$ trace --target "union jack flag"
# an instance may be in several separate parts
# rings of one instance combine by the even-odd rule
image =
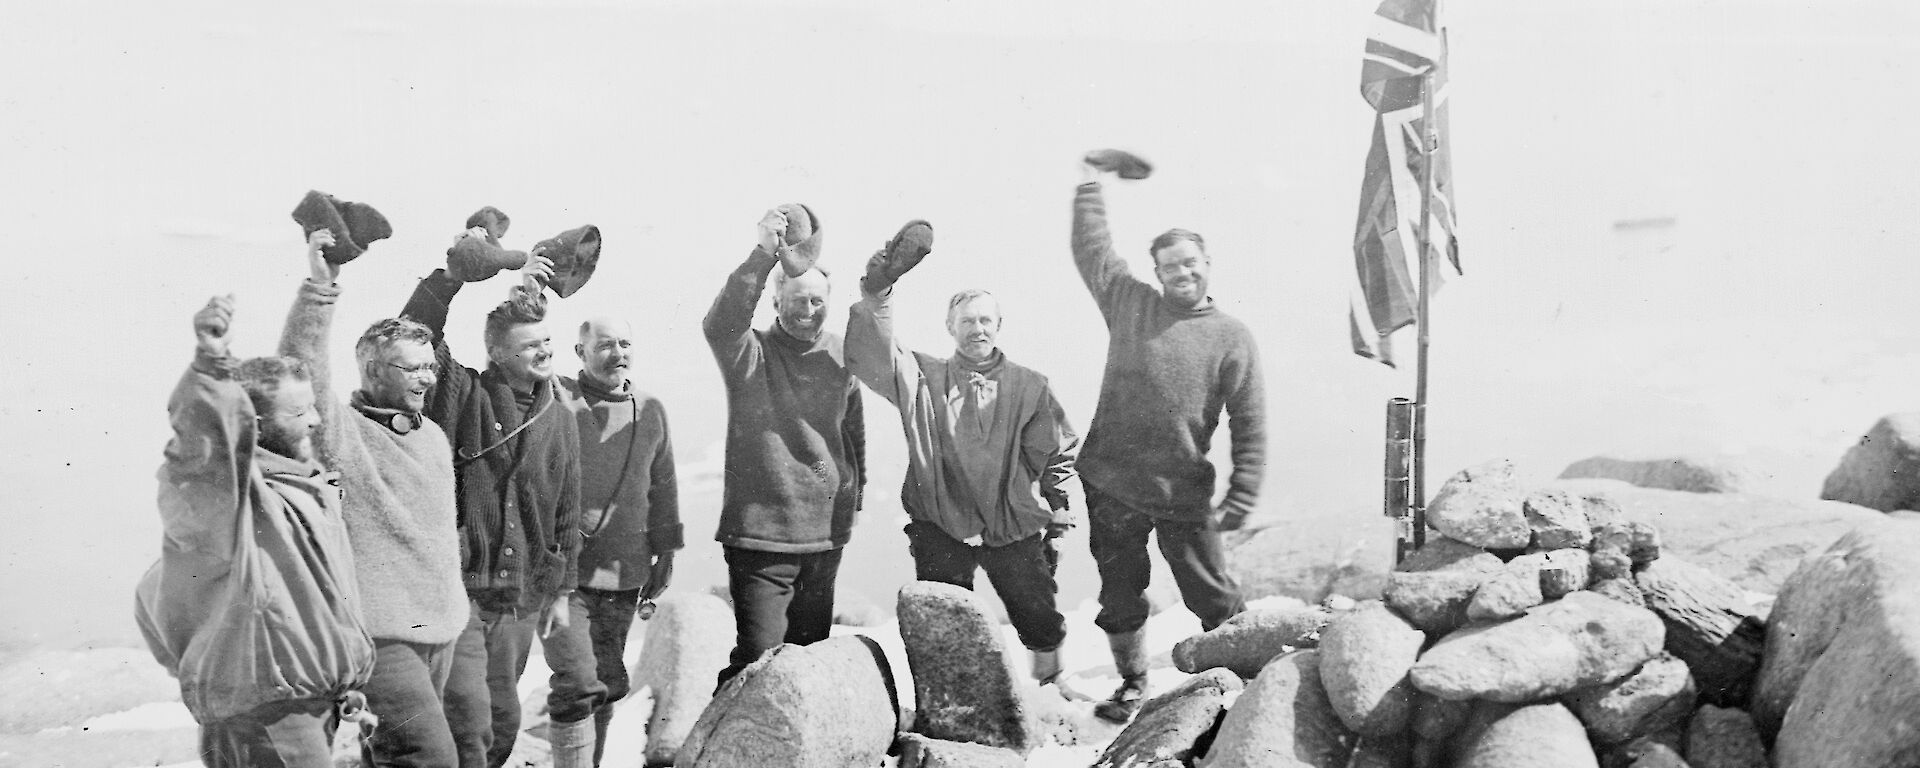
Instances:
[[[1438,22],[1438,0],[1383,0],[1373,19],[1363,59],[1360,93],[1377,113],[1362,187],[1354,245],[1356,277],[1349,310],[1354,353],[1395,366],[1394,333],[1417,322],[1417,252],[1422,191],[1421,174],[1427,161],[1423,99],[1429,73],[1434,90],[1433,108],[1438,148],[1432,152],[1435,191],[1429,210],[1431,258],[1443,250],[1455,269],[1459,270],[1449,143],[1445,34]]]

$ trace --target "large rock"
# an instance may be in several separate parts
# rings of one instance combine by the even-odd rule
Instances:
[[[904,734],[899,741],[900,755],[899,768],[1022,768],[1027,763],[1022,755],[1011,750],[978,744],[935,739],[919,734]]]
[[[1461,470],[1446,481],[1428,505],[1427,524],[1450,538],[1487,549],[1519,549],[1527,546],[1532,538],[1524,508],[1527,494],[1516,478],[1512,462],[1502,459],[1488,462]]]
[[[1750,606],[1743,591],[1737,585],[1698,566],[1672,556],[1656,561],[1633,577],[1646,606],[1655,612],[1666,626],[1666,650],[1686,663],[1698,685],[1701,700],[1722,706],[1744,706],[1760,664],[1765,642],[1765,625]]]
[[[1905,515],[1886,518],[1847,534],[1824,553],[1807,559],[1785,584],[1770,615],[1762,668],[1756,680],[1751,711],[1762,731],[1777,729],[1773,757],[1776,768],[1920,765],[1920,588],[1920,520]]]
[[[1698,493],[1734,493],[1755,490],[1757,476],[1748,469],[1724,458],[1693,456],[1636,460],[1597,456],[1574,462],[1559,475],[1563,479],[1587,478],[1616,480],[1646,488]]]
[[[1585,725],[1593,741],[1604,744],[1615,744],[1658,732],[1682,723],[1692,714],[1695,702],[1695,686],[1686,664],[1672,655],[1662,654],[1621,680],[1571,692],[1561,700]]]
[[[1425,642],[1425,635],[1379,603],[1371,601],[1354,610],[1336,615],[1323,632],[1321,644],[1321,678],[1335,712],[1347,727],[1363,736],[1382,737],[1405,730],[1409,722],[1412,688],[1406,677]]]
[[[898,724],[898,704],[888,663],[882,649],[869,638],[851,634],[804,646],[784,645],[773,648],[722,687],[684,740],[674,765],[701,768],[729,768],[746,765],[776,765],[803,768],[840,768],[857,765],[877,765],[892,744]]]
[[[652,714],[646,724],[646,766],[672,766],[683,742],[713,697],[715,674],[727,665],[735,625],[729,605],[712,594],[697,591],[672,593],[658,601],[656,615],[648,621],[638,660],[630,676],[634,693],[649,689],[653,700]],[[616,719],[612,728],[624,728],[623,721]]]
[[[1858,443],[1849,449],[1824,483],[1820,498],[1850,503],[1882,511],[1920,509],[1920,412],[1892,414],[1881,418]]]
[[[1829,501],[1787,499],[1749,494],[1700,494],[1640,488],[1612,480],[1555,480],[1549,485],[1578,493],[1600,495],[1618,504],[1626,518],[1651,524],[1660,533],[1663,555],[1683,558],[1731,580],[1750,591],[1769,594],[1778,593],[1780,585],[1806,555],[1819,553],[1848,530],[1886,515],[1857,506]]]
[[[1430,536],[1423,547],[1413,553],[1390,575],[1384,598],[1387,605],[1419,629],[1435,632],[1447,631],[1465,622],[1466,608],[1480,586],[1502,570],[1504,564],[1498,557],[1478,547],[1447,538]]]
[[[1586,592],[1578,592],[1501,624],[1472,626],[1445,637],[1426,652],[1412,668],[1411,678],[1415,687],[1444,699],[1478,699],[1514,703],[1537,700],[1622,678],[1659,653],[1665,632],[1658,617],[1649,611]]]
[[[1743,710],[1704,705],[1694,716],[1688,729],[1686,757],[1693,768],[1768,768],[1769,764],[1762,739],[1750,715]],[[1903,762],[1870,764],[1888,766],[1913,764],[1910,754]]]
[[[1321,681],[1321,658],[1318,650],[1303,650],[1274,659],[1248,686],[1226,714],[1204,764],[1210,768],[1344,768],[1358,738],[1343,725],[1333,710]]]
[[[1182,672],[1193,674],[1217,667],[1226,667],[1244,678],[1253,678],[1271,660],[1284,652],[1318,646],[1321,632],[1331,618],[1330,612],[1318,606],[1295,608],[1251,609],[1236,615],[1212,630],[1188,637],[1174,646],[1171,655],[1174,666]]]
[[[1191,765],[1200,748],[1210,742],[1227,707],[1227,697],[1244,689],[1240,676],[1221,667],[1191,677],[1173,689],[1145,703],[1137,715],[1110,744],[1094,764],[1094,768],[1132,768],[1164,764],[1171,766]]]
[[[1517,706],[1483,702],[1476,710],[1458,747],[1455,768],[1598,768],[1597,758],[1581,724],[1565,707],[1557,703],[1547,703]]]
[[[1506,562],[1502,569],[1480,585],[1468,604],[1465,615],[1469,622],[1481,622],[1505,619],[1517,616],[1545,601],[1542,591],[1542,570],[1547,561],[1545,553],[1520,555]]]
[[[1038,745],[1038,729],[1005,654],[999,630],[972,590],[944,583],[917,581],[900,588],[897,615],[914,686],[916,713],[912,730],[933,738],[976,743],[1015,750],[1024,755]]]
[[[1393,557],[1394,538],[1393,521],[1383,516],[1356,521],[1353,525],[1338,526],[1284,519],[1260,530],[1227,536],[1227,562],[1246,600],[1275,596],[1289,596],[1314,605],[1336,594],[1358,600],[1380,597]]]

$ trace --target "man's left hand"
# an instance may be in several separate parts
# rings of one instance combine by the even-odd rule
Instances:
[[[550,637],[556,630],[567,628],[570,624],[569,607],[570,595],[563,594],[559,596],[543,610],[539,623],[540,634],[542,638]]]
[[[672,579],[674,556],[674,552],[666,552],[656,556],[649,570],[649,580],[641,594],[642,600],[652,600],[660,596],[668,587]]]
[[[309,280],[317,285],[332,285],[337,279],[341,266],[329,262],[324,256],[324,248],[333,246],[338,242],[329,229],[321,228],[309,234],[306,253],[310,269]]]

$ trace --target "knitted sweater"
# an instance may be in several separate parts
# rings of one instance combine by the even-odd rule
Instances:
[[[849,541],[864,484],[864,436],[859,385],[846,369],[841,337],[824,331],[811,342],[792,337],[777,325],[762,332],[748,327],[777,257],[757,247],[733,272],[703,321],[703,331],[718,362],[728,394],[729,417],[725,458],[726,481],[717,540],[728,546],[769,552],[808,553],[838,549]]]
[[[444,432],[432,421],[418,420],[418,427],[402,433],[337,398],[333,392],[328,341],[340,288],[302,281],[283,331],[279,353],[306,361],[310,369],[321,422],[312,439],[318,457],[341,473],[344,518],[358,567],[358,583],[368,632],[377,639],[433,644],[449,643],[465,628],[469,603],[462,587],[452,457]],[[363,393],[354,392],[355,402],[364,405]]]
[[[909,470],[902,489],[902,502],[911,519],[933,524],[957,541],[979,535],[987,546],[1002,546],[1033,536],[1050,523],[1073,523],[1064,483],[1073,477],[1076,438],[1045,377],[999,355],[986,365],[970,365],[962,358],[939,358],[907,350],[894,336],[890,296],[867,296],[852,309],[846,341],[848,365],[862,381],[899,408],[909,454]],[[978,406],[968,407],[970,389]]]
[[[581,444],[582,549],[579,558],[579,580],[582,587],[605,590],[631,590],[648,586],[652,556],[682,548],[684,530],[679,518],[676,473],[665,413],[660,401],[623,381],[620,390],[608,392],[598,388],[583,374],[578,378],[559,377],[567,396],[562,401],[575,418]]]
[[[537,610],[576,587],[579,537],[579,439],[574,420],[557,404],[558,388],[551,380],[537,383],[530,408],[522,408],[502,372],[493,365],[483,372],[460,365],[445,342],[444,327],[449,303],[463,284],[439,268],[419,283],[402,314],[431,328],[440,377],[427,396],[424,413],[445,431],[455,454],[456,502],[461,537],[463,581],[470,596],[489,609]]]
[[[1232,470],[1220,508],[1223,514],[1243,517],[1252,511],[1264,470],[1265,430],[1264,391],[1257,349],[1248,328],[1210,303],[1192,310],[1166,302],[1157,289],[1134,276],[1112,249],[1100,184],[1081,184],[1075,199],[1071,242],[1074,261],[1110,329],[1110,340],[1100,396],[1078,465],[1084,482],[1156,517],[1200,522],[1211,517],[1216,472],[1206,456],[1223,408],[1229,419]]]

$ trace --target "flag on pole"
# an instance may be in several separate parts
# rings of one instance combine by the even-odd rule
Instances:
[[[1433,152],[1434,194],[1429,207],[1431,257],[1443,251],[1458,272],[1459,266],[1453,199],[1447,112],[1446,38],[1438,20],[1438,0],[1383,0],[1373,19],[1362,63],[1361,94],[1376,112],[1371,148],[1367,157],[1354,244],[1356,275],[1350,306],[1350,324],[1355,354],[1395,366],[1394,333],[1417,323],[1419,264],[1411,259],[1421,251],[1418,240],[1422,194],[1422,174],[1427,157],[1423,98],[1429,72],[1434,89],[1432,104],[1438,148]],[[1433,269],[1436,288],[1440,271]]]

